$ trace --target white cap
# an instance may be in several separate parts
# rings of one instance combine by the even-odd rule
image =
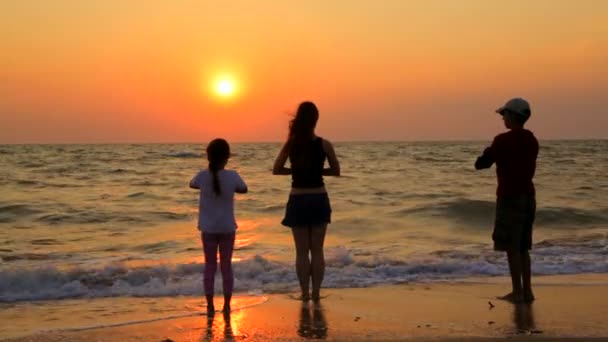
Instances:
[[[495,111],[503,116],[506,110],[507,111],[520,115],[528,119],[531,115],[531,110],[528,101],[522,98],[513,98],[508,101],[501,107]]]

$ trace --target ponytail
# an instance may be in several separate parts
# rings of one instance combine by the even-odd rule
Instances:
[[[226,140],[222,139],[215,139],[211,141],[207,147],[207,158],[209,162],[208,168],[211,173],[212,177],[213,191],[216,196],[221,196],[221,190],[218,172],[223,167],[230,156],[230,149],[228,144]]]
[[[212,177],[213,191],[216,195],[216,196],[220,196],[221,194],[221,189],[218,174],[218,166],[213,163],[209,163],[209,169],[211,173]]]

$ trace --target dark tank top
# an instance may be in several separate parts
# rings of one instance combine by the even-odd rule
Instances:
[[[289,158],[291,163],[292,177],[292,188],[316,188],[324,186],[322,174],[326,157],[323,147],[323,139],[319,137],[315,137],[314,139],[307,143],[293,146],[290,151]]]

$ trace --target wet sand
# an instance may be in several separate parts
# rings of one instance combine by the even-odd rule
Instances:
[[[536,277],[535,292],[537,299],[532,305],[513,305],[493,298],[509,291],[508,278],[470,279],[458,283],[432,284],[407,284],[369,288],[327,289],[323,292],[324,297],[319,305],[301,302],[286,294],[272,294],[258,304],[236,310],[227,316],[217,312],[211,319],[202,315],[112,327],[73,331],[54,331],[4,341],[193,341],[235,340],[240,341],[288,341],[308,339],[323,339],[345,341],[421,340],[442,341],[482,341],[508,338],[523,341],[542,339],[548,341],[608,341],[608,325],[604,322],[608,314],[608,275],[577,275]],[[239,301],[252,302],[251,297],[237,296],[233,306],[238,307]],[[215,307],[222,307],[220,298]]]

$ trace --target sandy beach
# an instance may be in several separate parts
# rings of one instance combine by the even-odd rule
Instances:
[[[481,341],[506,338],[520,340],[537,340],[608,341],[608,325],[604,324],[608,313],[608,279],[605,275],[540,276],[536,280],[536,301],[531,305],[515,305],[493,299],[508,290],[507,278],[471,279],[455,283],[424,283],[349,289],[326,289],[321,304],[303,304],[288,294],[273,294],[265,296],[237,296],[232,304],[235,309],[229,317],[219,313],[208,319],[203,312],[186,317],[74,331],[68,330],[54,331],[4,340],[13,342],[40,341],[201,341],[228,340],[257,341],[287,341],[307,339],[321,339],[350,341],[387,340],[434,340],[467,341],[472,339]],[[221,298],[216,305],[221,307]]]

